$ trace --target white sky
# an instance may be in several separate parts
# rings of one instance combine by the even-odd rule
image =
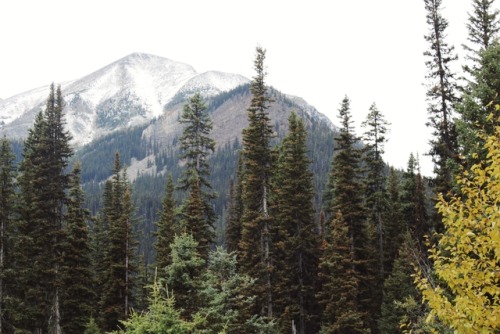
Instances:
[[[214,70],[241,74],[249,78],[253,76],[253,61],[255,46],[260,45],[267,49],[268,84],[286,93],[302,97],[337,124],[337,109],[344,95],[349,96],[358,134],[362,133],[360,125],[373,101],[392,124],[385,156],[386,161],[398,168],[405,168],[410,152],[420,153],[423,174],[430,175],[432,170],[430,158],[424,155],[428,150],[429,130],[424,126],[427,119],[424,82],[426,70],[422,53],[427,47],[423,37],[427,32],[423,0],[213,0],[82,0],[5,0],[0,2],[0,98],[6,98],[33,88],[79,78],[133,52],[145,52],[190,64],[199,72]],[[444,0],[444,15],[449,21],[448,40],[463,59],[461,44],[466,40],[465,23],[471,0]]]

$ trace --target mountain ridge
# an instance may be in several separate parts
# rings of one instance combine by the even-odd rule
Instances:
[[[249,82],[247,78],[240,75],[213,71],[198,73],[189,65],[158,56],[142,53],[133,53],[78,79],[61,83],[61,88],[66,105],[65,109],[67,126],[74,138],[73,143],[77,147],[85,145],[93,140],[113,131],[148,122],[162,115],[165,105],[180,93],[185,94],[199,90],[206,98]],[[43,107],[49,91],[48,86],[43,86],[14,96],[3,101],[0,105],[0,133],[12,138],[24,138],[36,115]]]

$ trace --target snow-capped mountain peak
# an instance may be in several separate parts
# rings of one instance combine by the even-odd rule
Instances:
[[[83,145],[107,133],[134,125],[150,121],[162,115],[164,108],[174,97],[199,92],[208,97],[230,90],[249,81],[241,75],[213,72],[197,73],[192,66],[161,57],[143,53],[132,53],[82,78],[61,84],[61,88],[66,105],[65,109],[67,125],[74,138],[74,145]],[[42,109],[49,92],[49,85],[16,95],[0,102],[0,123],[3,133],[11,137],[24,138],[38,111]]]

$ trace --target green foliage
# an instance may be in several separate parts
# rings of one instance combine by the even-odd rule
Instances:
[[[321,288],[317,294],[318,301],[322,307],[321,326],[320,333],[336,334],[347,333],[370,333],[369,324],[365,322],[366,317],[359,304],[360,282],[363,278],[356,268],[357,261],[353,249],[353,239],[349,231],[348,226],[341,213],[338,211],[335,219],[332,220],[329,241],[323,242],[322,249],[322,254],[319,267],[319,276],[321,284]]]
[[[243,151],[242,151],[244,167],[242,233],[239,245],[241,250],[240,257],[241,268],[244,273],[256,279],[256,283],[247,294],[256,296],[254,314],[273,316],[272,304],[271,267],[270,249],[271,245],[270,230],[271,219],[269,215],[268,200],[273,159],[270,142],[273,132],[267,109],[272,100],[268,96],[265,81],[266,73],[264,69],[265,50],[257,46],[254,64],[256,74],[252,81],[251,88],[252,97],[251,104],[247,111],[249,124],[243,131]]]
[[[160,278],[164,277],[164,270],[171,262],[171,245],[174,239],[175,233],[176,231],[175,212],[174,186],[172,178],[170,174],[168,177],[165,195],[163,201],[163,208],[160,219],[157,223],[157,227],[155,247],[156,253],[156,268],[159,268],[160,272]]]
[[[94,318],[92,317],[90,317],[85,327],[83,334],[101,334],[101,332]]]
[[[212,188],[208,178],[210,174],[209,170],[208,157],[210,153],[214,151],[215,143],[209,136],[212,129],[212,122],[206,110],[207,108],[200,94],[195,94],[184,107],[180,122],[186,125],[180,138],[181,158],[185,160],[184,172],[180,182],[179,188],[183,190],[189,190],[189,197],[181,207],[183,218],[181,223],[184,230],[191,234],[198,243],[199,249],[199,253],[205,260],[208,256],[208,250],[210,245],[214,240],[214,235],[213,231],[215,219],[215,214],[210,202],[215,196],[211,189]]]
[[[68,208],[65,228],[67,237],[65,247],[66,250],[63,256],[62,269],[64,277],[64,292],[62,295],[62,319],[61,326],[64,332],[71,333],[82,333],[89,317],[93,313],[96,297],[94,287],[91,258],[90,243],[88,232],[88,225],[89,215],[87,210],[83,208],[84,200],[84,194],[80,185],[80,165],[76,164],[71,175],[69,184],[69,188]]]
[[[149,306],[147,311],[140,313],[133,311],[129,319],[122,321],[124,329],[113,333],[118,334],[124,333],[139,334],[183,334],[194,333],[193,328],[199,321],[190,322],[182,319],[180,313],[175,307],[175,301],[173,296],[164,297],[164,293],[169,291],[162,291],[158,281],[156,279],[151,288],[151,293],[149,299]]]
[[[498,16],[499,14],[499,10],[493,8],[494,0],[472,0],[473,12],[469,13],[468,20],[466,25],[468,32],[467,40],[472,44],[471,46],[464,45],[464,49],[470,52],[469,58],[477,62],[477,56],[492,45],[495,40],[500,29]],[[470,68],[466,67],[466,71],[470,72]]]
[[[126,178],[126,172],[121,170],[120,155],[116,151],[112,180],[107,184],[106,191],[103,195],[104,206],[102,214],[107,222],[107,230],[104,236],[105,271],[103,277],[99,314],[101,327],[106,330],[115,330],[120,320],[126,319],[133,304],[133,292],[137,270],[137,264],[135,246],[135,239],[133,233],[133,209],[131,189]]]
[[[285,137],[279,151],[279,155],[273,179],[273,197],[272,214],[275,218],[275,222],[272,228],[274,248],[273,257],[273,278],[274,308],[279,317],[282,330],[289,327],[293,320],[300,333],[315,333],[318,329],[318,306],[316,302],[315,293],[317,286],[317,271],[319,260],[319,239],[314,218],[312,175],[309,169],[310,162],[307,156],[306,135],[303,123],[293,111],[289,119],[289,132]]]
[[[174,241],[171,245],[171,253],[172,259],[170,265],[166,267],[167,286],[172,292],[175,299],[175,304],[185,318],[195,314],[200,306],[198,295],[201,284],[201,276],[206,262],[198,252],[198,243],[191,234],[184,233],[175,236]]]
[[[500,81],[499,77],[500,69],[500,44],[496,42],[491,44],[489,48],[479,54],[478,57],[476,67],[471,73],[472,79],[464,89],[464,93],[460,102],[456,107],[461,117],[457,121],[458,138],[461,149],[461,154],[465,168],[470,169],[473,165],[486,159],[486,151],[484,148],[484,140],[481,136],[481,133],[488,135],[494,134],[494,129],[497,124],[494,117],[490,122],[487,117],[491,114],[499,115],[494,106],[500,102]]]

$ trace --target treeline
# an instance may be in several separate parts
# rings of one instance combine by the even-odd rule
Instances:
[[[321,194],[317,193],[308,146],[308,135],[303,120],[292,112],[289,118],[288,132],[278,139],[267,110],[275,102],[266,85],[265,50],[258,46],[254,62],[255,75],[250,86],[251,102],[247,110],[248,126],[243,130],[242,141],[225,145],[220,160],[232,159],[237,176],[229,179],[223,220],[216,213],[213,171],[215,144],[210,135],[212,124],[206,103],[197,93],[184,105],[180,121],[184,126],[177,157],[172,152],[159,159],[182,160],[177,171],[166,175],[160,188],[154,176],[132,186],[122,165],[123,156],[132,157],[138,145],[124,152],[106,152],[106,161],[114,154],[112,176],[100,184],[89,175],[85,176],[100,194],[91,200],[92,215],[85,207],[80,163],[69,166],[73,155],[63,117],[64,102],[60,90],[52,85],[45,110],[39,114],[24,143],[19,164],[6,137],[0,143],[0,333],[313,333],[492,332],[499,331],[498,251],[500,240],[495,220],[498,214],[499,138],[500,45],[495,40],[499,30],[498,11],[493,10],[493,0],[472,0],[474,11],[469,15],[466,76],[458,82],[449,66],[456,58],[452,47],[445,42],[447,22],[441,15],[441,0],[424,0],[429,28],[428,40],[429,125],[434,131],[430,146],[436,173],[431,189],[420,173],[418,157],[411,154],[405,172],[388,168],[382,159],[389,125],[381,111],[373,103],[363,124],[363,136],[357,136],[347,95],[338,108],[339,132],[335,139],[335,150]],[[153,198],[163,197],[161,206],[134,206],[134,195],[138,190],[145,199],[139,203],[154,203]],[[137,212],[153,221],[153,226],[137,220]],[[120,136],[139,137],[141,129]],[[230,172],[221,165],[220,175]]]

